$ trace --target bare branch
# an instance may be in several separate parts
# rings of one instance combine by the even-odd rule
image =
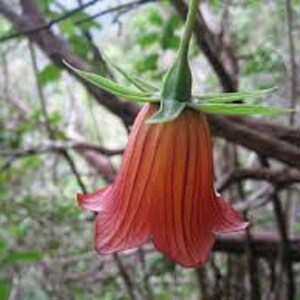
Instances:
[[[272,232],[266,232],[261,231],[257,232],[252,232],[252,243],[254,255],[260,257],[264,257],[271,260],[276,260],[278,257],[278,250],[281,243],[281,238],[276,233]],[[214,248],[215,251],[229,252],[232,253],[241,254],[245,253],[245,249],[246,233],[235,233],[237,234],[232,234],[217,236],[216,242]],[[300,239],[299,237],[289,241],[290,249],[290,259],[294,261],[300,261]]]
[[[268,168],[250,168],[246,169],[237,169],[232,172],[225,177],[219,185],[218,190],[221,192],[232,184],[241,181],[248,179],[255,180],[260,180],[267,181],[278,187],[282,187],[288,184],[299,183],[300,181],[300,173],[297,171],[288,169],[280,170],[272,170]]]
[[[122,149],[118,149],[114,150],[110,149],[97,145],[91,144],[86,142],[66,141],[68,142],[56,141],[47,141],[37,146],[25,149],[20,149],[0,150],[0,156],[11,157],[19,158],[32,155],[43,154],[54,152],[60,152],[60,151],[73,149],[80,150],[92,150],[98,153],[108,156],[121,155],[125,151]]]
[[[63,64],[63,60],[67,61],[75,67],[79,69],[92,71],[93,67],[76,55],[73,52],[64,41],[63,39],[56,35],[48,29],[43,30],[27,35],[30,40],[39,46],[40,49],[56,64],[67,71],[81,82],[82,82],[87,89],[95,98],[99,103],[109,109],[113,113],[120,117],[123,122],[128,126],[133,123],[134,116],[137,112],[137,106],[129,102],[125,102],[94,86],[86,82]],[[19,31],[26,30],[40,26],[45,26],[47,23],[45,19],[38,10],[32,11],[32,10],[27,14],[19,15],[15,12],[1,0],[0,1],[0,13],[4,15]],[[35,2],[35,0],[23,0],[22,2],[23,8],[26,2]]]

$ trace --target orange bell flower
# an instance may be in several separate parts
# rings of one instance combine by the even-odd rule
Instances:
[[[154,104],[146,104],[141,110],[133,126],[120,170],[114,183],[110,186],[88,195],[78,194],[78,201],[81,207],[97,212],[95,223],[95,249],[102,254],[107,254],[140,246],[151,238],[156,248],[171,259],[185,267],[192,267],[201,266],[206,260],[214,242],[214,233],[229,232],[243,229],[247,226],[238,213],[216,194],[213,182],[213,167],[212,148],[209,128],[205,115],[199,112],[187,109],[176,119],[172,122],[157,124],[148,124],[144,122],[157,110],[158,106]]]

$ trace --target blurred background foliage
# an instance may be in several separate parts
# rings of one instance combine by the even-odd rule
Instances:
[[[97,256],[93,250],[92,215],[82,211],[77,206],[75,196],[80,190],[80,181],[90,191],[111,181],[120,163],[123,149],[126,145],[128,130],[121,119],[96,102],[81,84],[41,51],[34,43],[22,35],[14,36],[16,29],[0,10],[0,146],[0,299],[44,300],[53,299],[220,299],[251,299],[246,255],[240,255],[214,253],[204,269],[200,270],[184,269],[171,263],[154,250],[150,244],[139,250],[133,250],[119,256]],[[182,19],[170,1],[128,1],[38,0],[40,13],[49,21],[56,20],[50,27],[76,55],[94,67],[99,74],[113,77],[117,76],[109,64],[103,63],[103,57],[126,70],[157,84],[174,58],[182,29]],[[289,87],[291,80],[289,73],[290,50],[288,41],[286,1],[230,0],[203,1],[202,11],[206,21],[222,38],[230,43],[232,53],[238,61],[238,67],[233,73],[237,74],[240,89],[249,90],[277,86],[278,90],[265,101],[284,107],[290,107]],[[199,92],[220,91],[219,80],[194,40],[190,54],[195,81],[194,89]],[[216,174],[217,180],[237,167],[232,145],[221,139],[216,139]],[[259,259],[261,299],[288,299],[275,297],[277,288],[272,285],[272,270],[267,259]],[[249,212],[248,216],[257,228],[277,229],[270,205],[265,205],[262,209]],[[265,190],[265,182],[243,182],[244,200],[259,198],[258,191]],[[292,5],[294,17],[293,32],[295,45],[299,50],[300,30],[300,1],[293,0]],[[238,166],[245,167],[255,165],[255,159],[252,152],[239,148]],[[282,201],[285,206],[287,199],[294,198],[299,201],[299,190],[282,192]],[[225,191],[233,200],[241,197],[237,190],[242,186],[236,186]],[[21,7],[18,1],[2,1],[18,13]],[[296,217],[293,224],[295,235],[299,234],[300,222]],[[299,266],[295,265],[295,286],[299,285]],[[81,143],[90,145],[94,150],[73,146]],[[288,124],[288,115],[274,121]],[[102,149],[116,150],[114,154],[104,155]],[[289,299],[300,299],[299,292]],[[286,282],[283,278],[282,290],[286,291]],[[299,53],[295,51],[295,60],[299,62]],[[93,167],[96,159],[100,168]],[[276,262],[272,266],[277,270]]]

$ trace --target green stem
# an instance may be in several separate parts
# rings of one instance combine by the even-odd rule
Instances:
[[[188,60],[188,55],[189,44],[191,37],[195,21],[197,14],[198,6],[201,0],[190,0],[188,13],[185,25],[184,32],[182,37],[178,54],[176,59],[174,63],[171,67],[166,75],[163,85],[162,90],[162,99],[169,101],[174,101],[171,108],[169,104],[167,105],[165,104],[161,106],[161,112],[164,116],[163,119],[160,115],[158,120],[172,119],[174,115],[179,114],[182,110],[183,105],[178,105],[178,102],[183,102],[187,103],[191,100],[192,82],[192,76]],[[157,117],[154,121],[157,122]]]
[[[186,21],[183,35],[181,39],[179,51],[179,56],[187,56],[189,47],[189,44],[191,37],[193,29],[197,14],[198,8],[200,1],[201,0],[190,0],[188,13]]]

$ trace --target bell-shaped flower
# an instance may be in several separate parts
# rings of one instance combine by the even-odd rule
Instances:
[[[237,115],[274,115],[290,111],[258,104],[252,101],[267,94],[273,89],[250,92],[239,92],[203,95],[192,95],[192,77],[188,60],[188,50],[194,22],[197,15],[199,0],[190,0],[188,15],[176,60],[167,73],[160,90],[138,77],[127,74],[117,66],[112,65],[132,86],[125,86],[98,75],[79,70],[67,64],[74,73],[102,89],[118,97],[147,104],[143,106],[134,124],[119,172],[115,181],[112,185],[88,195],[82,194],[78,195],[78,201],[81,206],[97,213],[95,224],[95,247],[99,253],[108,254],[139,246],[151,239],[156,248],[181,265],[189,267],[200,266],[204,263],[213,245],[215,233],[228,232],[244,229],[248,224],[215,192],[213,181],[213,167],[212,148],[209,129],[204,112]]]
[[[94,236],[95,247],[99,253],[108,254],[140,246],[148,240],[152,240],[156,248],[173,260],[186,267],[200,266],[205,262],[213,245],[215,232],[229,232],[245,228],[247,223],[243,221],[238,213],[215,193],[213,181],[213,164],[211,139],[208,124],[204,114],[190,109],[186,110],[172,122],[157,124],[148,124],[144,122],[157,111],[158,106],[154,104],[146,104],[140,112],[133,126],[124,158],[115,182],[110,186],[88,195],[80,194],[78,198],[80,206],[97,213]]]

